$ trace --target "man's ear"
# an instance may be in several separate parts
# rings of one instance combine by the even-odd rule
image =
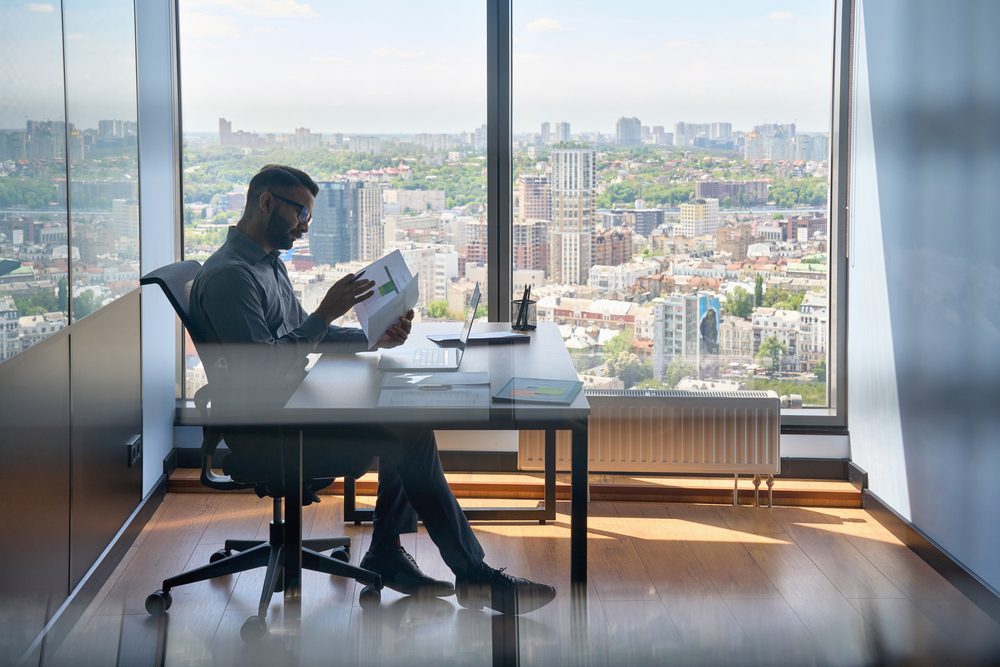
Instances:
[[[261,211],[266,214],[270,214],[273,206],[274,199],[271,193],[267,191],[262,191],[258,199],[258,206]]]

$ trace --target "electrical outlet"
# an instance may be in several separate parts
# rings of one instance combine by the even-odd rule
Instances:
[[[137,434],[126,444],[127,452],[127,466],[131,467],[137,463],[141,459],[142,453],[142,438],[141,434]]]

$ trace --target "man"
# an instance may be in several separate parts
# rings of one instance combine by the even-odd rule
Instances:
[[[306,354],[325,350],[358,351],[368,348],[362,330],[333,326],[332,322],[372,295],[373,281],[349,274],[331,286],[314,313],[307,315],[296,298],[279,254],[307,232],[319,187],[306,173],[290,167],[268,164],[250,180],[244,214],[228,234],[226,242],[205,263],[192,285],[191,315],[202,339],[211,344],[198,347],[211,383],[220,390],[213,410],[223,411],[236,423],[242,413],[250,424],[266,409],[283,406],[305,374]],[[360,566],[379,573],[385,585],[406,594],[443,596],[456,593],[460,605],[477,609],[485,605],[503,613],[525,613],[550,602],[556,594],[553,587],[510,576],[483,563],[484,553],[445,480],[431,428],[402,433],[390,425],[374,425],[366,428],[312,427],[305,430],[303,447],[304,479],[312,480],[306,495],[330,483],[329,477],[359,474],[379,457],[379,480],[371,545]],[[280,466],[273,433],[265,427],[227,428],[225,438],[231,452],[226,468],[251,480]],[[400,533],[415,532],[418,516],[456,578],[455,585],[426,576],[399,543]],[[376,343],[383,348],[401,345],[408,336],[414,314],[411,310]]]

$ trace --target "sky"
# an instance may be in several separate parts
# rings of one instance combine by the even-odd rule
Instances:
[[[70,122],[82,129],[95,128],[100,119],[135,120],[137,115],[134,40],[134,24],[132,16],[132,0],[66,0],[62,2],[28,2],[0,0],[0,108],[0,128],[24,128],[26,120],[63,120],[68,108]],[[66,96],[63,95],[63,32],[65,28]]]
[[[737,131],[765,122],[795,122],[800,131],[826,131],[829,126],[833,39],[833,0],[543,0],[513,1],[513,131],[539,131],[540,122],[570,121],[573,132],[596,131],[612,135],[617,118],[636,115],[644,125],[672,127],[675,122],[731,122]],[[234,130],[286,133],[305,126],[313,131],[375,134],[471,131],[486,121],[486,1],[465,0],[384,0],[374,3],[325,0],[179,0],[183,123],[185,131],[216,131],[219,116],[232,120]],[[120,65],[133,55],[126,46],[132,32],[121,20],[132,0],[65,0],[70,113],[81,127],[96,125],[96,120],[134,112],[134,84],[106,74],[93,78],[101,63]],[[0,105],[0,127],[22,127],[25,118],[61,112],[59,42],[59,3],[32,3],[0,0],[0,89],[8,91]],[[132,107],[122,101],[131,89]],[[128,71],[119,65],[102,71]]]

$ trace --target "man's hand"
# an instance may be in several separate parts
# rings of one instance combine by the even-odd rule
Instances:
[[[414,311],[410,310],[404,316],[400,317],[399,322],[389,327],[384,335],[379,340],[376,344],[375,348],[389,348],[396,347],[403,344],[407,339],[412,327],[412,322],[414,315]]]
[[[324,319],[327,325],[347,312],[357,304],[367,299],[373,295],[372,288],[376,282],[365,279],[359,279],[360,275],[348,274],[332,285],[317,308],[315,313]]]

